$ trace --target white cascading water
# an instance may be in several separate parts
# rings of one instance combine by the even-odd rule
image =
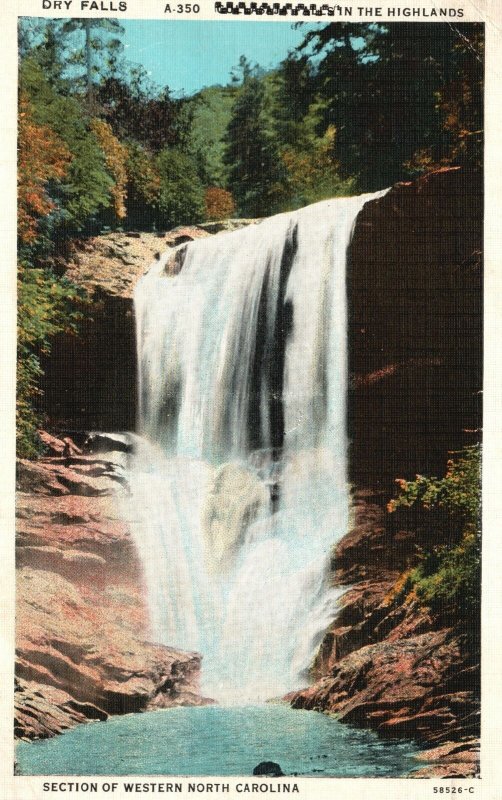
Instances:
[[[168,251],[138,283],[135,299],[138,338],[140,435],[131,473],[131,500],[134,536],[143,564],[148,589],[152,639],[166,644],[203,653],[203,692],[223,703],[260,702],[306,684],[308,669],[324,631],[333,619],[337,594],[329,582],[329,561],[334,543],[348,530],[349,498],[346,469],[346,389],[347,374],[345,257],[356,216],[366,201],[383,195],[377,194],[329,200],[235,231],[181,245],[182,269],[176,276],[165,273],[174,251]]]

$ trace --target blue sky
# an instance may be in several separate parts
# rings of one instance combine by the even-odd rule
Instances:
[[[231,71],[243,53],[251,62],[257,62],[264,68],[274,67],[286,56],[288,52],[300,43],[311,25],[294,30],[290,22],[243,22],[235,21],[121,20],[125,30],[124,43],[126,47],[124,54],[128,61],[142,64],[150,74],[152,80],[162,86],[167,85],[175,95],[195,93],[204,86],[228,83]]]

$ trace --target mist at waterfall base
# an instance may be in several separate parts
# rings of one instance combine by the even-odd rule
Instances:
[[[347,357],[346,330],[346,254],[355,220],[363,204],[379,194],[324,201],[292,213],[279,215],[237,231],[195,241],[165,253],[139,282],[135,295],[138,350],[140,433],[130,477],[130,518],[147,585],[152,641],[202,653],[202,692],[222,704],[258,703],[308,684],[308,670],[323,635],[334,617],[338,592],[330,584],[329,563],[333,546],[347,531],[349,520],[346,421]],[[174,262],[183,265],[177,275],[168,274]]]

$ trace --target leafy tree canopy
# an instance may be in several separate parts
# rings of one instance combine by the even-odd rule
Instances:
[[[246,61],[241,59],[243,81],[232,110],[232,115],[224,137],[225,150],[223,159],[228,168],[228,186],[236,199],[239,211],[245,216],[264,216],[276,207],[282,170],[280,164],[276,139],[268,111],[266,84],[257,69],[251,68]]]
[[[480,24],[447,25],[428,23],[401,23],[388,25],[337,23],[309,32],[300,51],[311,49],[311,56],[303,55],[296,67],[315,65],[312,84],[327,104],[323,124],[335,126],[337,134],[334,144],[334,155],[340,164],[342,177],[357,176],[359,187],[366,191],[381,188],[407,175],[417,174],[435,166],[460,163],[476,166],[481,165],[482,122],[483,32]]]
[[[185,224],[204,218],[204,187],[197,173],[196,167],[191,160],[190,156],[180,150],[166,148],[159,155],[156,161],[157,170],[160,177],[160,189],[158,202],[159,216],[158,223],[160,227],[169,228],[181,224]]]

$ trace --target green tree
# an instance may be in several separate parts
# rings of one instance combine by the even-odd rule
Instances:
[[[282,146],[287,147],[291,146],[298,147],[303,145],[307,126],[309,137],[318,134],[322,136],[325,128],[323,117],[318,112],[321,103],[315,77],[315,70],[308,56],[294,53],[284,60],[276,71],[268,76],[272,91],[274,127],[276,135]],[[312,124],[312,110],[316,107],[314,124]]]
[[[180,224],[188,224],[203,221],[205,212],[205,206],[204,187],[199,177],[196,165],[191,157],[178,149],[170,149],[166,148],[158,156],[156,160],[156,169],[160,179],[160,185],[158,203],[158,226],[165,228],[171,228]]]
[[[224,161],[225,143],[224,139],[226,130],[231,120],[232,112],[238,89],[232,86],[214,86],[205,88],[192,99],[192,122],[190,128],[190,136],[189,149],[194,153],[206,185],[223,187],[227,184],[228,166]]]
[[[84,113],[78,99],[61,94],[50,85],[37,62],[30,58],[23,60],[20,71],[20,89],[29,100],[33,111],[33,119],[36,124],[49,127],[66,145],[72,158],[64,179],[51,183],[50,194],[58,211],[45,219],[45,235],[55,241],[57,232],[58,236],[68,236],[88,229],[94,225],[100,213],[113,205],[112,191],[115,181],[106,169],[106,157],[95,134],[90,128],[90,118]]]
[[[268,86],[269,102],[278,151],[285,170],[282,186],[283,200],[280,207],[289,210],[332,197],[354,193],[355,186],[353,178],[340,176],[340,165],[335,156],[335,144],[337,131],[334,125],[326,125],[327,102],[316,89],[314,70],[308,58],[293,55],[282,63],[277,71],[266,76]]]
[[[256,70],[249,70],[247,62],[242,65],[243,81],[232,110],[232,114],[224,139],[226,145],[223,160],[228,168],[228,186],[236,200],[240,214],[246,216],[262,216],[272,213],[277,209],[280,193],[280,183],[283,176],[275,136],[267,113],[266,94],[266,86],[262,77],[258,75]]]
[[[72,18],[61,22],[61,35],[67,39],[75,34],[83,41],[80,47],[75,48],[69,61],[73,64],[84,68],[83,73],[78,77],[85,81],[85,90],[87,103],[90,113],[94,113],[96,109],[95,96],[95,85],[104,74],[114,73],[118,66],[118,57],[123,48],[120,37],[124,31],[122,26],[117,20],[108,18]]]
[[[313,89],[327,102],[324,125],[333,125],[337,132],[333,155],[340,164],[342,178],[357,175],[360,190],[376,190],[406,176],[416,174],[437,165],[464,163],[478,165],[481,138],[483,54],[482,27],[477,24],[400,23],[386,25],[336,23],[311,31],[304,40],[303,51],[310,46],[315,66],[312,72]],[[451,124],[452,98],[459,124]],[[459,149],[460,138],[467,144]]]

